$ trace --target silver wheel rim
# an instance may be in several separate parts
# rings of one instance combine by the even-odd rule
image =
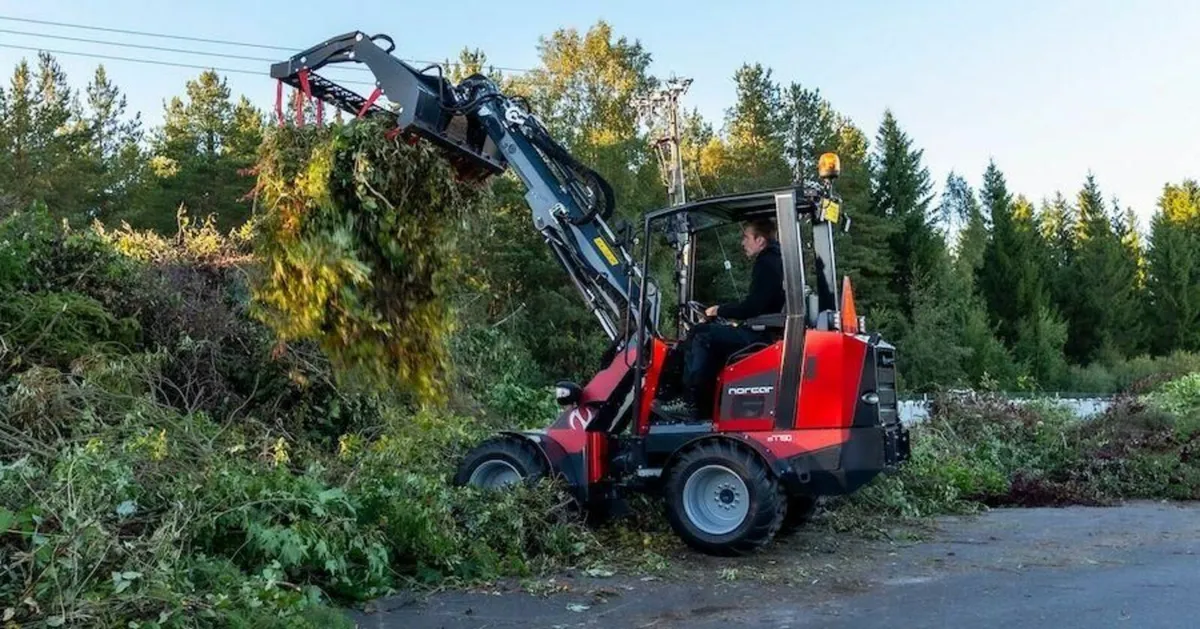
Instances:
[[[683,489],[683,504],[685,512],[690,522],[701,531],[710,535],[722,535],[731,532],[743,523],[749,512],[749,493],[746,485],[740,477],[727,467],[720,465],[708,465],[699,469],[688,478]]]
[[[521,482],[522,477],[516,468],[505,460],[493,459],[480,464],[472,473],[468,482],[473,486],[485,488],[498,488]]]

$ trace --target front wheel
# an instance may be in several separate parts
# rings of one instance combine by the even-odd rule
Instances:
[[[688,449],[671,468],[664,488],[668,520],[677,534],[692,548],[713,555],[739,555],[754,551],[771,541],[781,526],[786,510],[786,498],[778,481],[755,453],[734,443],[722,440],[705,442]]]
[[[501,436],[482,443],[468,453],[459,465],[453,483],[458,486],[472,486],[489,489],[500,488],[522,482],[533,483],[545,476],[548,472],[545,460],[537,446],[526,440],[510,436]]]

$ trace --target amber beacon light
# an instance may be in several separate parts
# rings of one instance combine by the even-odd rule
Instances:
[[[818,171],[820,179],[832,179],[837,178],[840,174],[841,169],[840,164],[840,159],[837,154],[830,152],[821,155],[818,162]]]

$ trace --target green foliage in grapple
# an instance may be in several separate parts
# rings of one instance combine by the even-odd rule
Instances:
[[[255,286],[256,314],[285,341],[316,340],[344,377],[385,387],[398,386],[422,401],[442,400],[446,393],[444,379],[448,362],[447,341],[452,322],[443,294],[457,267],[454,233],[456,224],[473,213],[485,199],[485,191],[457,180],[451,165],[434,146],[385,137],[385,128],[371,120],[322,127],[279,127],[266,137],[260,153],[258,186],[268,212],[262,221],[258,251],[264,262],[264,275]]]

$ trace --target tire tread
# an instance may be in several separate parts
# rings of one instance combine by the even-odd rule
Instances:
[[[676,533],[691,547],[707,554],[726,556],[746,555],[757,551],[771,541],[781,529],[787,508],[787,499],[782,486],[756,452],[730,439],[715,439],[701,442],[682,452],[669,470],[665,486],[667,517]],[[752,497],[750,521],[735,531],[729,539],[717,540],[695,529],[686,522],[686,514],[682,507],[682,492],[688,469],[707,462],[722,462],[743,476]]]
[[[489,459],[503,458],[516,465],[527,483],[535,482],[550,472],[539,448],[528,440],[511,435],[500,435],[481,442],[463,457],[456,471],[453,484],[457,486],[466,486],[474,469],[481,463]]]

